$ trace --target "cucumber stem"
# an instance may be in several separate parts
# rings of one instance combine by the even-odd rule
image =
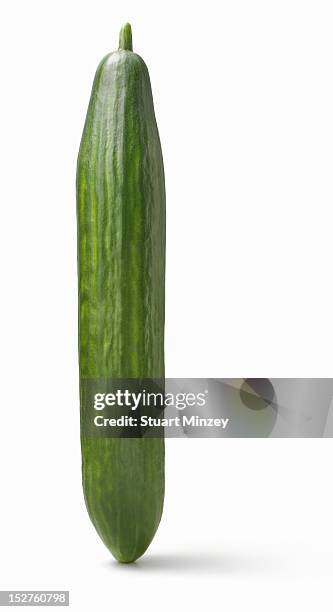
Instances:
[[[119,38],[119,49],[122,50],[128,50],[132,51],[133,50],[132,43],[132,33],[131,26],[128,22],[122,26],[122,27],[120,31]]]

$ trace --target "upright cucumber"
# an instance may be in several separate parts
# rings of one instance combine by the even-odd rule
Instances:
[[[131,25],[127,24],[120,31],[119,50],[108,55],[101,61],[96,73],[79,152],[77,172],[78,270],[79,292],[79,359],[81,392],[83,381],[89,379],[164,378],[165,193],[163,161],[154,111],[149,74],[144,61],[132,51]],[[89,515],[99,535],[116,559],[122,562],[132,562],[144,553],[154,536],[162,514],[164,494],[164,438],[120,438],[86,437],[81,426],[82,470],[84,495]],[[81,400],[81,425],[85,408]]]

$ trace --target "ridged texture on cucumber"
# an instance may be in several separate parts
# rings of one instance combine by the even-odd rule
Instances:
[[[126,24],[120,33],[120,49],[104,58],[97,69],[79,153],[77,173],[78,263],[79,289],[79,348],[80,378],[164,378],[165,196],[163,162],[147,67],[141,58],[130,50],[132,46],[130,25]],[[164,494],[164,439],[147,438],[87,438],[81,435],[83,486],[88,512],[99,535],[115,557],[122,562],[133,561],[143,554],[151,541],[161,518]]]

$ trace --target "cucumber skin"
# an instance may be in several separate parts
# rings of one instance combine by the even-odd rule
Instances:
[[[163,160],[155,117],[149,75],[145,64],[139,56],[129,50],[120,50],[105,57],[97,69],[79,152],[77,172],[78,270],[79,292],[79,354],[80,378],[164,378],[165,194]],[[144,553],[154,536],[162,515],[164,495],[164,438],[86,438],[81,431],[82,475],[85,500],[89,515],[99,535],[116,559],[122,562],[134,561]]]

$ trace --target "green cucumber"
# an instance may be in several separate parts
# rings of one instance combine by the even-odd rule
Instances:
[[[96,72],[79,152],[77,170],[78,271],[79,295],[79,361],[81,393],[82,382],[91,379],[164,379],[165,239],[165,190],[163,162],[159,136],[155,118],[149,74],[144,61],[132,51],[131,27],[127,23],[120,32],[119,50],[108,55],[101,61]],[[85,500],[89,515],[100,537],[116,559],[122,562],[133,562],[146,551],[160,522],[164,497],[164,438],[110,438],[85,436],[81,427],[82,475]],[[81,400],[81,426],[84,419],[84,407]]]

